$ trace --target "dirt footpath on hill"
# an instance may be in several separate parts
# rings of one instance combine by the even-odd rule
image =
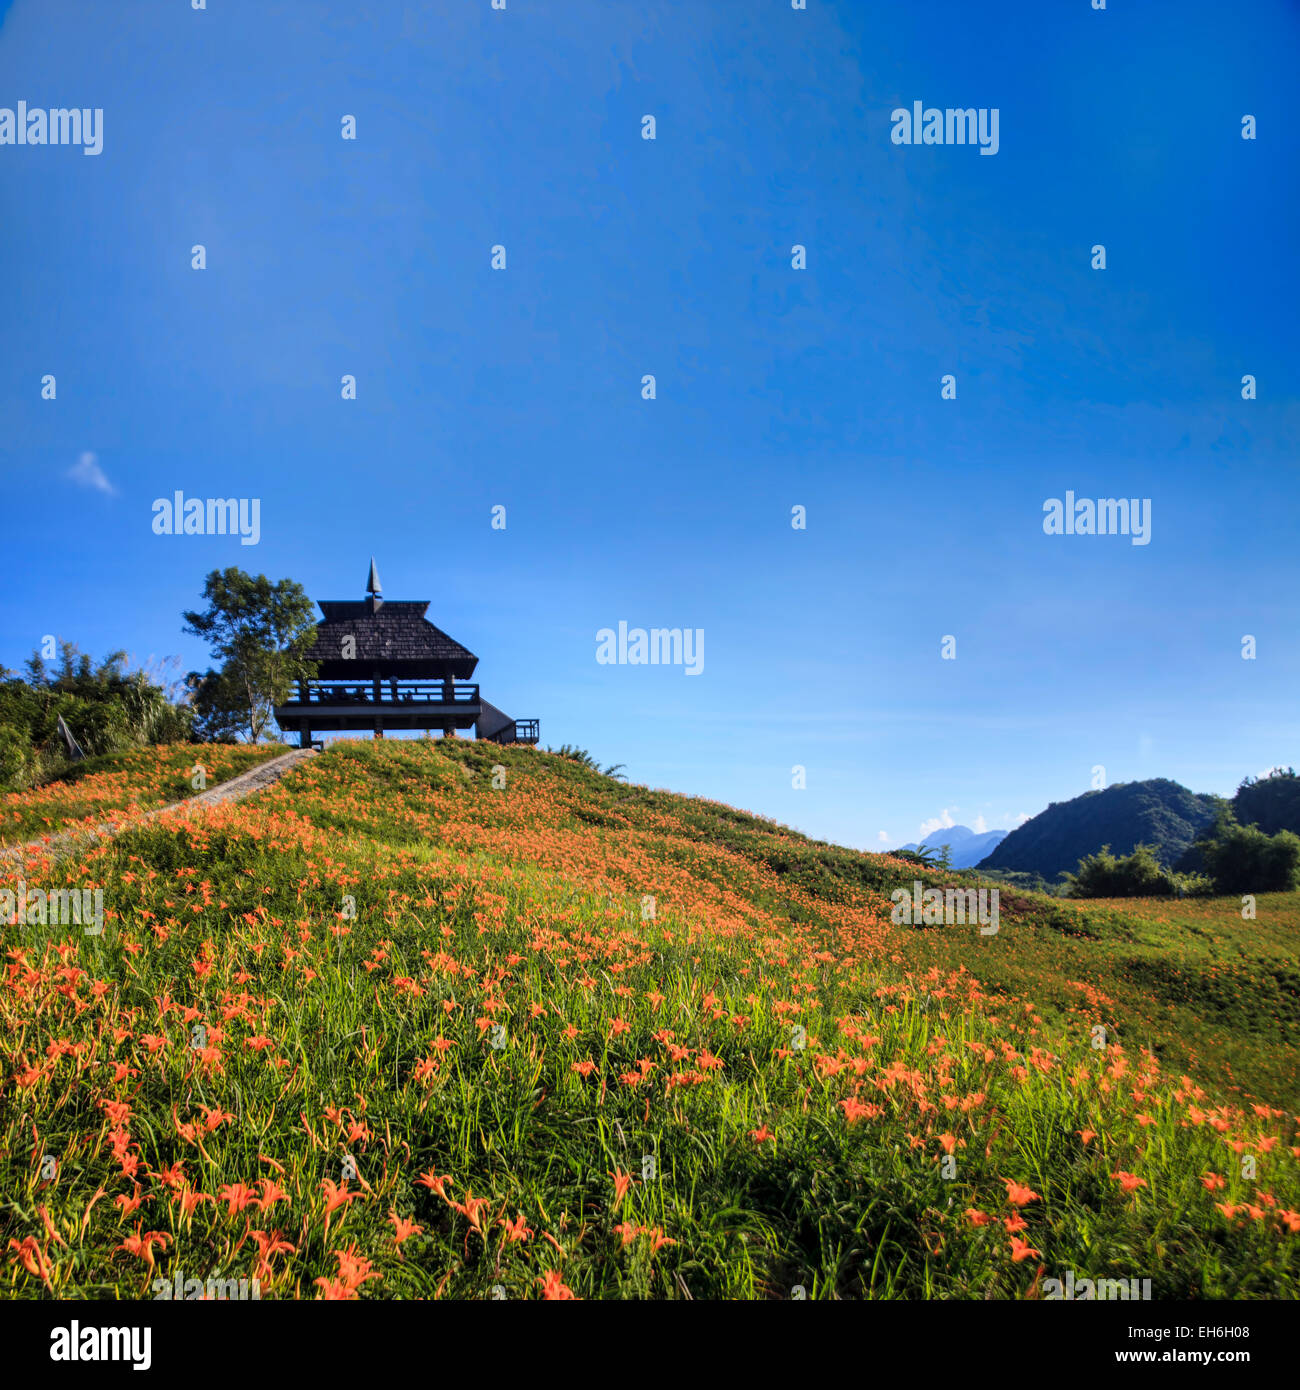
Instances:
[[[28,858],[54,860],[86,848],[101,836],[112,836],[126,829],[138,826],[167,813],[242,799],[274,784],[301,761],[314,756],[316,749],[310,748],[291,750],[284,755],[267,761],[231,779],[185,799],[119,822],[105,822],[93,827],[79,826],[35,840],[0,848],[0,872],[19,867]]]

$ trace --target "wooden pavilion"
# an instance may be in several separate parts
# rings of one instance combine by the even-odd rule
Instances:
[[[296,696],[273,711],[282,730],[299,732],[302,747],[311,744],[313,731],[368,731],[381,738],[387,730],[440,730],[446,735],[473,727],[476,737],[503,743],[537,743],[539,736],[539,720],[514,720],[481,697],[479,685],[470,682],[479,658],[424,617],[429,600],[385,601],[372,557],[364,600],[318,600],[323,616],[307,658],[317,664],[317,676],[297,683]]]

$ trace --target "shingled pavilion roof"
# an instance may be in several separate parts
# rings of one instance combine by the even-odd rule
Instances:
[[[345,679],[378,676],[399,679],[414,679],[449,676],[467,680],[473,673],[479,658],[424,617],[430,600],[384,601],[372,558],[367,585],[368,598],[356,600],[318,600],[325,619],[317,626],[315,641],[306,657],[319,664],[318,676],[323,679]],[[352,659],[343,658],[345,638],[353,638],[356,652]]]

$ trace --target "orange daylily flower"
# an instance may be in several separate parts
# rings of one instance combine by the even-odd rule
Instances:
[[[1119,1181],[1123,1192],[1128,1193],[1147,1185],[1146,1180],[1131,1173],[1122,1170],[1114,1172],[1110,1175]]]
[[[225,1186],[219,1190],[218,1199],[227,1203],[228,1209],[228,1214],[233,1215],[242,1210],[256,1199],[256,1194],[254,1189],[241,1182]]]
[[[616,1170],[608,1175],[613,1178],[615,1190],[614,1206],[618,1207],[623,1201],[628,1191],[632,1181],[632,1175]]]
[[[395,1243],[400,1256],[402,1243],[408,1238],[422,1233],[423,1227],[412,1220],[399,1217],[395,1208],[390,1208],[389,1219],[394,1227],[394,1235]]]
[[[48,1285],[51,1267],[34,1236],[28,1236],[20,1242],[11,1238],[7,1248],[15,1253],[12,1258],[23,1265],[27,1272],[40,1279]]]
[[[489,1205],[488,1199],[474,1199],[471,1191],[467,1191],[465,1201],[460,1204],[452,1204],[453,1208],[464,1215],[472,1227],[482,1233],[481,1216],[483,1209]]]
[[[438,1176],[435,1169],[430,1169],[415,1180],[416,1185],[424,1185],[445,1201],[449,1200],[446,1195],[445,1184],[452,1181],[452,1175]]]
[[[550,1270],[543,1276],[539,1277],[538,1281],[542,1286],[542,1298],[548,1300],[574,1300],[576,1296],[569,1287],[564,1284],[558,1270]]]
[[[165,1250],[171,1239],[168,1234],[156,1231],[142,1233],[137,1225],[136,1232],[114,1248],[115,1250],[123,1250],[142,1259],[152,1268],[155,1264],[152,1249],[154,1244]]]
[[[1031,1189],[1010,1179],[1002,1178],[1007,1189],[1007,1199],[1014,1207],[1022,1207],[1040,1199],[1039,1195]]]
[[[504,1217],[500,1218],[497,1224],[505,1228],[505,1244],[527,1241],[533,1234],[532,1229],[526,1225],[525,1218],[519,1213],[513,1223]]]

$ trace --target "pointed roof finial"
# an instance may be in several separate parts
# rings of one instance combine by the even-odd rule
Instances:
[[[374,557],[372,555],[370,562],[369,576],[366,590],[367,594],[375,596],[382,594],[382,590],[375,563]]]

